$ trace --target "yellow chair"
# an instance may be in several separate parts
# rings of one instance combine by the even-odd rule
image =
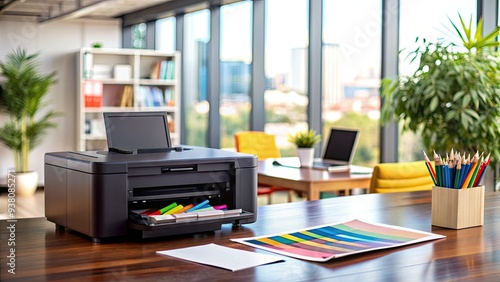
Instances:
[[[274,135],[259,131],[244,131],[235,133],[235,139],[236,151],[251,154],[253,154],[257,156],[259,160],[262,160],[270,158],[280,158],[281,154],[276,144]]]
[[[434,184],[426,166],[424,161],[414,161],[416,162],[396,163],[384,163],[375,165],[374,168],[371,180],[369,192],[372,193],[382,193],[403,192],[427,190],[431,190]]]
[[[259,161],[271,158],[278,158],[282,156],[276,144],[274,135],[259,131],[241,131],[234,134],[236,150],[238,152],[246,153],[256,155]],[[288,191],[288,202],[292,202],[293,190],[281,187],[273,186],[264,186],[258,183],[258,195],[268,195],[268,203],[271,203],[271,197],[273,192],[280,191]]]

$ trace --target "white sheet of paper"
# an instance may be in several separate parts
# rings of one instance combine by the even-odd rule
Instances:
[[[204,245],[163,251],[157,251],[156,253],[170,256],[185,260],[235,271],[275,262],[284,261],[282,258],[270,255],[235,249],[218,245],[212,243]]]

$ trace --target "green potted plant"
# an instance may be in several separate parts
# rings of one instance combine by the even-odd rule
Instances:
[[[0,62],[0,113],[7,115],[8,119],[0,128],[0,142],[11,150],[14,156],[14,168],[16,176],[16,192],[21,195],[28,195],[35,192],[38,182],[38,172],[29,170],[29,152],[39,144],[49,128],[57,126],[51,119],[57,114],[53,111],[45,109],[44,99],[50,86],[56,82],[55,73],[45,75],[39,74],[37,60],[38,54],[27,54],[25,50],[19,48],[6,55],[4,60]],[[24,183],[31,181],[26,187],[28,192],[24,192]]]
[[[103,43],[101,42],[96,42],[98,41],[94,42],[93,42],[91,46],[93,47],[91,48],[101,48],[103,47]]]
[[[288,140],[290,142],[297,146],[297,154],[299,158],[301,166],[308,167],[312,166],[314,155],[314,146],[320,142],[321,142],[321,135],[317,134],[315,130],[311,129],[307,131],[300,131],[289,135]]]
[[[382,94],[384,101],[381,113],[381,123],[386,123],[393,119],[402,124],[402,130],[414,132],[420,136],[426,151],[447,152],[453,148],[469,152],[484,151],[491,154],[493,160],[500,160],[500,148],[497,144],[500,137],[500,56],[494,48],[500,46],[497,40],[500,30],[499,26],[483,37],[482,19],[478,22],[474,33],[472,20],[467,25],[459,14],[460,24],[451,23],[462,43],[456,44],[442,41],[432,42],[423,41],[421,46],[411,52],[412,60],[419,60],[418,69],[410,76],[399,76],[394,79],[383,79],[382,84]]]

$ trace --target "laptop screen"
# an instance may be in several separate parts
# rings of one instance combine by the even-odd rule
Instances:
[[[136,149],[146,149],[167,148],[171,147],[171,141],[168,126],[167,116],[166,112],[115,112],[111,113],[104,113],[104,119],[105,123],[108,147],[111,148]]]
[[[354,152],[356,144],[358,132],[357,130],[353,130],[337,129],[331,128],[330,135],[326,147],[323,158],[325,159],[345,162],[350,163],[352,159]]]

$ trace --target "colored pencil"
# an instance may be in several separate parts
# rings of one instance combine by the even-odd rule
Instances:
[[[448,187],[450,188],[454,188],[455,169],[454,161],[454,157],[450,157],[450,159],[448,162],[448,179],[449,177],[448,183]]]
[[[424,155],[424,159],[426,164],[426,166],[428,170],[435,185],[438,186],[437,180],[436,178],[436,174],[433,168],[429,158],[428,157],[425,152],[426,151],[423,151]]]
[[[465,152],[462,158],[462,169],[461,173],[459,186],[456,188],[461,189],[463,182],[464,182],[470,167],[470,162],[468,157],[466,160],[465,156]]]
[[[474,187],[477,187],[481,182],[487,168],[490,162],[490,155],[489,153],[484,162],[483,166],[474,184]]]
[[[490,153],[485,159],[482,152],[480,156],[477,150],[471,159],[471,154],[468,154],[467,159],[464,151],[462,154],[452,148],[450,154],[446,153],[446,158],[443,158],[433,150],[434,165],[432,165],[425,151],[423,151],[425,164],[431,178],[435,186],[448,188],[463,189],[477,187],[481,181],[490,162]]]
[[[472,188],[475,181],[480,167],[484,160],[482,158],[481,162],[478,161],[474,171],[472,175],[471,179],[467,187],[470,188]]]
[[[455,171],[454,183],[453,188],[459,188],[460,179],[461,169],[461,162],[459,161],[458,160]]]
[[[470,164],[463,164],[462,166],[460,178],[458,189],[461,189],[467,175],[470,168]]]
[[[441,164],[439,155],[434,151],[434,155],[435,169],[437,185],[440,187],[442,187],[443,186],[441,174]]]
[[[463,183],[462,184],[461,189],[463,189],[467,188],[470,181],[478,163],[479,155],[477,151],[471,162],[471,166]]]

